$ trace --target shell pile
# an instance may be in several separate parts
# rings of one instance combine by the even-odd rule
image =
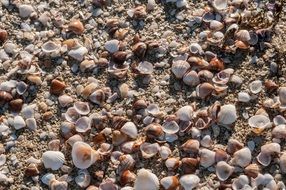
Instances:
[[[286,145],[286,47],[278,44],[286,44],[286,6],[283,0],[212,0],[206,1],[174,0],[116,1],[112,0],[30,1],[1,0],[0,53],[0,189],[40,189],[133,190],[252,189],[267,189],[271,190],[286,189]]]

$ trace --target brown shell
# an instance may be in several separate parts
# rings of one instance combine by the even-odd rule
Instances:
[[[84,26],[81,21],[77,20],[70,22],[68,26],[68,29],[74,33],[79,35],[83,33],[85,29]]]
[[[8,37],[8,34],[6,30],[0,29],[0,43],[2,43],[6,41]]]
[[[181,161],[181,169],[182,169],[184,174],[191,174],[193,173],[198,169],[199,165],[200,161],[199,163],[199,158],[183,158]]]
[[[63,92],[66,87],[65,83],[56,79],[53,79],[51,83],[50,92],[55,95],[59,95]]]

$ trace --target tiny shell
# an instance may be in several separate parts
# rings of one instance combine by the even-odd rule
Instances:
[[[169,121],[171,122],[165,122],[162,126],[163,131],[166,133],[170,134],[174,134],[178,132],[180,128],[178,124],[174,121]]]
[[[69,107],[65,114],[65,119],[70,122],[74,123],[75,122],[80,118],[80,114],[78,113],[74,107],[70,107],[70,109]]]
[[[171,67],[172,72],[176,77],[176,78],[180,79],[183,78],[183,77],[187,71],[190,67],[190,64],[188,62],[181,60],[176,60],[178,61],[173,61],[172,68]]]
[[[50,92],[53,94],[58,95],[62,93],[66,87],[65,83],[56,79],[53,79],[51,83]]]
[[[261,151],[258,155],[257,157],[257,161],[264,166],[268,166],[271,162],[271,156],[274,155],[278,155],[280,153],[281,149],[280,145],[277,143],[270,143],[266,144],[262,146],[261,147]]]
[[[43,153],[42,158],[43,163],[46,169],[47,168],[51,168],[53,170],[58,170],[61,166],[62,168],[63,163],[65,162],[65,158],[63,153],[59,151],[47,151]]]
[[[23,95],[25,93],[28,88],[28,86],[25,82],[21,81],[19,83],[18,81],[16,88],[17,92],[19,95]]]
[[[10,108],[12,111],[19,112],[21,111],[23,104],[23,100],[21,99],[13,99],[15,100],[11,100],[9,103]]]
[[[177,117],[181,120],[184,121],[189,121],[193,118],[193,114],[194,110],[193,110],[192,106],[185,106],[181,108],[176,112]]]
[[[73,107],[74,107],[77,112],[82,115],[86,115],[89,114],[90,110],[88,102],[84,102],[78,101],[79,102],[75,102]]]
[[[73,98],[65,94],[58,97],[58,99],[59,103],[61,107],[66,107],[72,103],[73,102]]]
[[[186,190],[190,190],[194,189],[199,185],[200,179],[197,175],[191,174],[187,174],[189,175],[183,175],[180,179],[179,181],[181,186]]]
[[[134,182],[136,178],[136,175],[132,172],[130,170],[126,170],[121,174],[120,178],[120,182],[123,186],[124,185]]]
[[[262,82],[260,80],[256,80],[254,81],[249,84],[249,88],[252,93],[255,94],[259,93],[262,89]]]
[[[165,177],[160,180],[161,185],[163,186],[164,190],[176,190],[179,185],[179,181],[177,177],[175,176],[167,176],[169,177]]]
[[[260,169],[258,165],[254,163],[255,164],[251,164],[246,167],[245,166],[244,173],[250,177],[255,178],[257,177],[260,172]]]
[[[77,20],[70,22],[68,26],[68,29],[76,34],[80,35],[81,34],[84,32],[84,26],[81,21]]]
[[[131,138],[135,139],[137,137],[138,133],[138,131],[136,125],[132,122],[126,122],[122,127],[120,130],[121,132],[125,134]]]
[[[88,52],[88,49],[86,47],[80,46],[79,47],[72,49],[68,52],[68,55],[74,59],[78,61],[83,61],[84,57]]]
[[[50,41],[47,42],[42,45],[42,50],[45,54],[49,54],[56,53],[60,51],[60,45],[54,42]]]
[[[160,124],[154,123],[149,124],[148,127],[147,125],[145,129],[147,137],[153,139],[153,138],[155,139],[161,137],[164,133],[162,129],[162,126]]]
[[[194,154],[198,153],[199,149],[200,143],[198,140],[192,139],[190,139],[186,141],[181,147],[185,152],[190,153],[196,153]]]
[[[182,165],[181,163],[181,169],[183,170],[184,174],[190,174],[195,173],[195,172],[199,167],[199,158],[183,158],[181,161]]]
[[[113,53],[114,53],[119,50],[119,41],[115,39],[112,40],[108,41],[107,41],[104,46],[108,52]]]
[[[281,139],[285,139],[286,137],[286,125],[284,124],[283,124],[276,126],[272,131],[272,135],[274,138]]]
[[[145,54],[147,49],[147,45],[146,44],[142,42],[139,42],[135,44],[132,48],[132,52],[137,56],[140,58],[144,57]]]
[[[235,122],[238,116],[237,117],[236,109],[235,105],[229,104],[221,106],[221,108],[219,112],[217,117],[218,123],[226,125],[229,125]]]
[[[236,38],[241,41],[246,42],[250,41],[251,39],[249,32],[246,30],[239,30],[236,34]]]
[[[159,190],[159,186],[160,184],[158,179],[157,176],[148,170],[144,169],[140,169],[138,172],[137,177],[134,184],[134,190],[147,190],[145,189],[152,190]]]
[[[215,154],[216,154],[215,152],[208,149],[207,149],[204,148],[200,150],[200,165],[206,168],[207,168],[214,164],[215,162]]]
[[[143,75],[147,75],[152,74],[154,69],[153,68],[153,64],[149,63],[151,62],[145,61],[143,61],[139,63],[136,69],[137,69],[139,73]]]
[[[248,119],[248,123],[251,128],[252,126],[252,131],[255,133],[260,134],[264,129],[269,127],[270,126],[271,126],[270,120],[269,117],[268,117],[264,115],[255,115],[253,116]]]
[[[89,118],[85,116],[80,118],[75,122],[75,127],[76,131],[80,133],[84,133],[90,130],[91,128],[91,122]]]
[[[104,91],[101,89],[99,89],[95,91],[89,96],[89,100],[94,103],[99,105],[103,104],[103,103],[105,100],[106,99]]]
[[[220,181],[224,181],[228,179],[231,174],[233,173],[234,169],[235,168],[231,166],[224,161],[221,161],[217,163],[216,168],[216,174]]]
[[[86,188],[88,185],[89,187],[89,185],[91,181],[91,177],[88,171],[86,170],[80,170],[79,169],[78,174],[75,178],[75,180],[76,184],[82,188]]]
[[[250,95],[246,92],[239,92],[238,95],[238,101],[241,102],[245,102],[245,103],[249,102],[251,98],[250,99]]]
[[[273,122],[275,126],[284,125],[286,124],[286,119],[281,115],[277,115],[273,118]]]
[[[241,167],[245,167],[250,164],[250,163],[252,159],[252,157],[251,152],[249,148],[245,147],[246,148],[243,148],[239,150],[234,153],[233,158],[231,161],[234,165],[237,165]]]
[[[188,85],[191,86],[195,86],[199,84],[200,82],[199,76],[198,76],[197,72],[192,70],[193,71],[191,71],[187,73],[183,76],[183,82]]]

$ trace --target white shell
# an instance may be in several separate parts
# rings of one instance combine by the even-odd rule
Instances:
[[[200,165],[206,168],[209,167],[215,163],[215,154],[216,154],[215,152],[205,148],[203,148],[199,151],[200,153]]]
[[[250,164],[250,163],[252,159],[252,157],[250,149],[247,147],[245,147],[239,150],[234,153],[233,158],[231,161],[232,164],[237,165],[241,167],[245,167]]]
[[[155,117],[159,115],[161,113],[160,110],[159,106],[156,104],[150,104],[146,109],[147,112],[153,116],[155,116]]]
[[[221,161],[217,163],[216,168],[216,174],[219,180],[223,181],[227,180],[232,173],[233,173],[234,169],[234,168],[235,167],[231,166],[224,161]]]
[[[88,49],[86,47],[80,46],[82,47],[79,47],[75,49],[71,49],[68,53],[69,56],[78,61],[82,61],[83,60],[85,55],[88,53]]]
[[[283,125],[279,125],[275,127],[272,131],[272,135],[274,138],[281,139],[285,139],[286,137],[286,124],[281,124]]]
[[[236,34],[236,38],[241,41],[246,42],[250,41],[251,40],[250,33],[246,30],[239,30]]]
[[[262,130],[266,128],[270,125],[271,125],[269,117],[268,117],[264,115],[255,115],[253,116],[248,119],[248,123],[250,127],[255,128],[253,129],[257,128]]]
[[[96,160],[97,159],[94,150],[86,143],[78,141],[73,144],[72,151],[72,158],[73,162],[76,167],[81,169],[85,169],[91,166]]]
[[[79,170],[77,177],[75,177],[75,180],[76,184],[82,188],[86,188],[88,185],[89,187],[89,185],[91,181],[91,177],[88,171],[86,170]]]
[[[76,131],[80,133],[84,133],[91,129],[91,121],[89,117],[84,116],[84,117],[79,118],[75,123],[75,127]]]
[[[55,175],[51,173],[46,173],[48,174],[43,175],[41,179],[41,181],[45,184],[49,186],[50,182],[54,180],[55,180]]]
[[[238,101],[241,102],[245,102],[245,103],[249,102],[251,98],[250,99],[250,95],[246,92],[239,92],[238,95]]]
[[[90,110],[88,102],[83,102],[79,101],[74,103],[74,107],[77,112],[82,115],[86,115],[90,113]]]
[[[210,23],[210,29],[215,31],[219,31],[219,30],[223,29],[224,26],[222,22],[221,24],[221,22],[216,20],[212,20]]]
[[[249,185],[249,178],[245,175],[241,175],[233,181],[232,186],[233,190],[242,190],[242,189],[246,190],[250,190],[252,189]],[[247,188],[248,187],[250,188]]]
[[[262,89],[262,82],[260,80],[256,80],[254,81],[249,84],[249,88],[252,93],[255,94],[259,93]]]
[[[165,190],[168,190],[170,188],[175,187],[176,184],[173,183],[175,183],[174,181],[174,177],[176,180],[176,177],[174,176],[168,176],[166,177],[165,177],[160,180],[160,184],[162,185]],[[176,181],[178,182],[177,179]]]
[[[226,0],[213,0],[213,7],[218,10],[223,10],[227,8],[229,6],[227,5],[228,1]]]
[[[138,131],[136,125],[132,122],[126,122],[122,127],[120,130],[121,132],[125,134],[131,138],[135,139],[138,135]]]
[[[56,42],[49,41],[47,42],[42,45],[42,50],[45,54],[49,54],[56,53],[60,51],[60,45],[55,43]]]
[[[135,182],[134,186],[134,190],[159,190],[159,184],[160,186],[157,176],[148,170],[144,169],[140,169],[138,172]]]
[[[156,155],[158,152],[160,148],[159,144],[157,143],[152,143],[154,144],[148,143],[144,142],[146,143],[141,144],[140,146],[140,150],[143,157],[144,158],[150,158]]]
[[[280,169],[283,174],[285,174],[286,172],[286,154],[284,151],[283,153],[280,157],[279,162]]]
[[[139,63],[137,67],[137,71],[138,70],[140,74],[149,75],[147,74],[152,74],[153,70],[154,70],[153,68],[153,64],[150,64],[152,63],[145,61],[143,61]]]
[[[67,95],[62,95],[58,97],[58,100],[61,107],[66,107],[67,106],[73,102],[73,98]]]
[[[26,125],[26,124],[22,116],[15,116],[13,122],[13,127],[17,130],[24,128]]]
[[[80,114],[78,113],[74,107],[70,107],[70,109],[69,107],[65,114],[65,119],[70,122],[74,123],[75,122],[80,118]]]
[[[46,169],[47,168],[51,168],[53,170],[57,170],[62,167],[62,166],[65,161],[65,157],[63,153],[59,151],[47,151],[43,153],[42,158],[43,163]]]
[[[28,86],[25,82],[21,81],[17,83],[16,90],[19,95],[23,95],[25,93],[28,88]]]
[[[119,41],[114,39],[112,40],[110,40],[106,42],[104,46],[105,46],[105,48],[108,52],[113,53],[119,50]]]
[[[261,147],[261,151],[258,155],[257,157],[257,161],[264,166],[268,166],[271,162],[271,155],[275,154],[279,154],[281,152],[281,148],[279,144],[277,143],[269,143],[267,144],[266,144]]]
[[[195,86],[199,84],[200,82],[199,76],[198,75],[196,71],[191,70],[190,72],[186,73],[183,77],[183,82],[187,85],[191,86]]]
[[[273,122],[275,126],[284,125],[286,124],[286,119],[281,115],[277,115],[273,118]]]
[[[238,116],[237,117],[236,109],[235,105],[229,104],[227,105],[221,106],[220,112],[219,112],[217,117],[218,121],[218,123],[222,124],[229,125],[235,122]]]
[[[281,104],[281,106],[285,107],[286,105],[286,87],[280,87],[278,90],[278,94],[279,100]]]
[[[180,179],[179,181],[182,187],[186,190],[191,190],[195,188],[199,185],[200,179],[197,175],[191,174],[187,174],[189,175],[183,175]]]
[[[176,78],[180,79],[183,78],[183,77],[187,71],[190,67],[189,63],[185,61],[181,60],[176,60],[178,61],[173,61],[172,68],[171,67],[172,72],[176,77]]]
[[[176,121],[169,121],[165,122],[162,126],[162,130],[166,133],[170,134],[174,134],[178,132],[180,128]]]
[[[176,114],[179,119],[183,121],[190,121],[193,117],[193,111],[194,111],[192,107],[190,106],[185,106],[181,108],[177,111],[177,113]]]
[[[159,150],[159,153],[162,159],[166,159],[170,156],[168,155],[172,155],[170,154],[172,153],[169,147],[165,146],[161,146]]]
[[[27,120],[26,118],[26,122],[25,120],[28,129],[32,130],[36,130],[37,128],[37,124],[35,118],[28,118]]]

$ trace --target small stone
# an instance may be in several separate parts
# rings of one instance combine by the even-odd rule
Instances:
[[[37,129],[37,124],[35,119],[33,118],[29,118],[27,119],[26,120],[26,124],[29,129],[33,131]]]
[[[20,17],[25,18],[26,18],[30,16],[33,11],[34,13],[34,8],[30,5],[22,4],[24,5],[20,5],[19,8],[19,13]]]
[[[84,58],[84,57],[88,52],[87,48],[82,46],[83,47],[76,48],[78,49],[73,49],[68,52],[68,55],[78,61],[82,61]]]
[[[108,52],[113,53],[119,50],[119,41],[114,39],[114,40],[107,41],[105,44],[105,47]]]
[[[26,124],[23,118],[21,117],[23,116],[16,116],[14,119],[13,123],[13,127],[17,130],[24,128],[26,125]]]

